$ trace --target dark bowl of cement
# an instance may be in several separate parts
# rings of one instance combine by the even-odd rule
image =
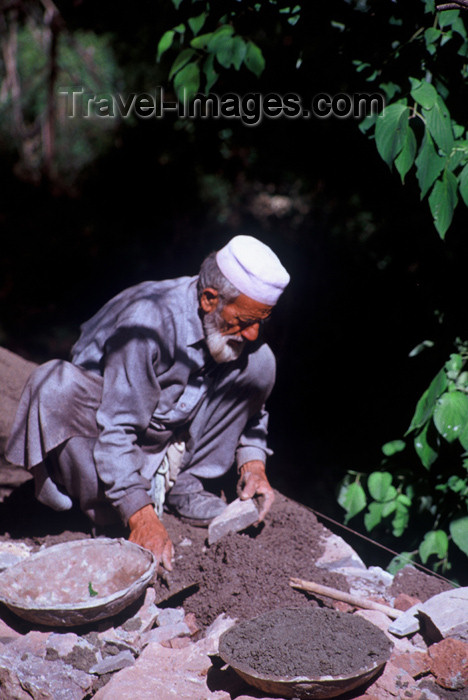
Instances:
[[[152,553],[135,544],[122,539],[97,538],[72,541],[49,547],[10,567],[0,574],[0,601],[18,616],[35,623],[51,626],[72,626],[90,623],[116,614],[136,600],[152,580],[156,572],[156,562]]]
[[[361,617],[328,609],[309,606],[281,608],[263,614],[253,619],[236,624],[220,636],[219,655],[228,664],[248,683],[266,693],[276,694],[286,698],[333,698],[368,682],[382,670],[391,653],[393,645],[379,628]]]

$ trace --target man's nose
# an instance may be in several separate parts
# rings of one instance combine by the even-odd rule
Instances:
[[[254,341],[258,338],[259,332],[259,322],[254,323],[241,331],[241,336],[245,339],[249,341]]]

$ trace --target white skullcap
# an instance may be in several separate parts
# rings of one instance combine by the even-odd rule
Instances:
[[[229,241],[227,245],[217,252],[216,259],[219,268],[225,277],[242,293],[254,300],[272,307],[277,302],[282,292],[289,282],[290,277],[274,252],[267,246],[255,238],[247,235],[238,235]]]

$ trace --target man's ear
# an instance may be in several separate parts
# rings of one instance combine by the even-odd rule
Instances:
[[[218,305],[219,301],[219,295],[218,291],[214,288],[205,288],[202,293],[200,299],[200,306],[202,310],[206,313],[210,313],[216,309]]]

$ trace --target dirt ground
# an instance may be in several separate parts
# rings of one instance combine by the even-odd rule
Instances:
[[[310,596],[289,586],[289,577],[311,580],[343,590],[348,591],[346,579],[341,575],[316,566],[323,549],[322,536],[327,532],[310,510],[278,493],[274,504],[265,524],[257,528],[253,526],[243,533],[231,534],[209,547],[206,540],[208,530],[193,527],[180,521],[172,515],[166,513],[163,519],[174,544],[176,558],[173,572],[155,584],[157,603],[170,605],[183,604],[186,612],[193,612],[201,628],[207,626],[221,613],[243,620],[282,606],[299,606],[308,602],[311,606],[324,605],[331,608],[331,600]],[[34,500],[32,482],[27,482],[18,487],[0,506],[0,540],[13,539],[27,543],[35,550],[44,544],[48,546],[60,542],[92,536],[90,522],[78,511],[56,513]],[[411,567],[400,572],[395,578],[392,589],[393,596],[403,592],[424,600],[450,586]],[[113,536],[125,536],[129,533],[123,528],[99,533]]]

